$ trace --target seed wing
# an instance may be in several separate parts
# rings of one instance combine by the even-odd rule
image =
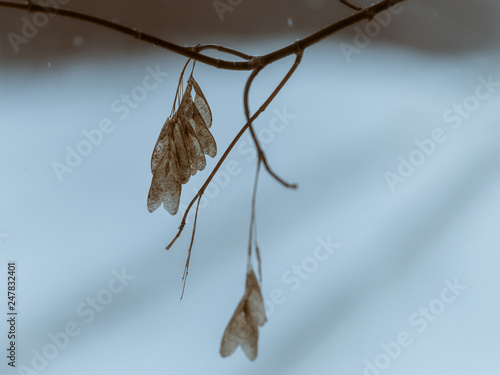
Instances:
[[[187,126],[190,126],[188,122],[186,125],[186,120],[181,117],[178,119],[176,119],[173,137],[175,148],[175,152],[174,157],[177,162],[179,171],[179,179],[181,184],[185,184],[189,181],[191,174],[191,170],[190,166],[191,162],[188,152],[185,146],[185,140],[183,128]]]
[[[195,131],[197,137],[199,142],[203,149],[205,154],[209,155],[211,157],[215,157],[217,153],[217,148],[215,140],[209,130],[205,124],[198,111],[195,108],[193,118],[190,123]]]
[[[147,203],[149,212],[153,212],[163,203],[165,208],[170,214],[174,215],[177,213],[179,205],[181,190],[181,185],[178,173],[178,167],[172,151],[174,148],[171,140],[167,143],[171,150],[166,153],[163,159],[157,167],[154,174],[148,196],[148,203]]]
[[[181,183],[175,178],[174,174],[170,174],[167,179],[166,184],[166,188],[163,197],[163,203],[164,207],[171,215],[175,215],[177,213],[179,206],[180,198],[182,187]]]
[[[194,90],[196,94],[194,101],[196,107],[200,113],[207,127],[210,128],[212,124],[212,115],[211,110],[205,97],[200,87],[196,81],[192,76],[189,81],[190,81]]]
[[[266,319],[264,303],[260,288],[253,270],[247,273],[246,290],[247,300],[246,309],[247,319],[252,325],[257,326],[261,326],[265,323],[267,319]]]
[[[256,359],[258,352],[258,335],[259,333],[257,328],[254,328],[253,334],[243,341],[241,345],[242,348],[247,357],[252,361]]]
[[[206,166],[206,161],[204,152],[202,146],[201,146],[191,125],[184,127],[185,135],[184,133],[185,146],[188,151],[191,163],[192,171],[194,168],[194,174],[197,170],[202,171]]]
[[[155,146],[153,152],[151,160],[151,169],[153,174],[155,173],[157,166],[165,156],[167,149],[168,140],[169,134],[172,130],[172,119],[168,118],[165,122],[163,126]]]
[[[240,302],[231,319],[225,331],[221,344],[220,353],[222,357],[226,357],[232,354],[240,344],[245,353],[250,360],[254,360],[257,355],[257,351],[258,329],[249,323],[246,316],[245,309],[246,300],[244,297]]]

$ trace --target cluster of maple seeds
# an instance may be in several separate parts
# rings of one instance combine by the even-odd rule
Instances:
[[[153,212],[163,203],[164,207],[170,214],[175,215],[178,211],[182,185],[188,182],[191,176],[204,169],[206,165],[205,154],[211,157],[215,157],[217,153],[216,143],[209,129],[212,124],[212,114],[205,97],[198,84],[192,76],[190,76],[178,109],[173,115],[167,119],[161,131],[153,152],[151,161],[152,181],[148,196],[148,212]],[[193,88],[196,95],[193,101],[191,94]]]

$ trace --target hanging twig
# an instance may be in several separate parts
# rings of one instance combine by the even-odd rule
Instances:
[[[286,182],[282,179],[274,172],[272,171],[270,167],[267,159],[254,130],[253,126],[250,122],[249,130],[257,150],[258,158],[258,163],[262,162],[270,175],[280,183],[286,187],[291,188],[295,188],[298,186],[295,184],[291,184]],[[248,101],[249,91],[250,87],[254,79],[257,75],[265,66],[259,65],[253,70],[250,76],[247,81],[244,92],[244,106],[245,114],[247,121],[250,121],[249,99]],[[298,55],[302,55],[302,50],[296,54]]]
[[[188,251],[188,254],[182,279],[183,287],[182,286],[182,291],[180,299],[182,300],[184,292],[188,274],[190,259],[193,246],[196,228],[198,211],[199,211],[199,206],[201,198],[201,196],[198,200],[198,201],[195,213],[195,217],[193,225],[193,229],[190,244]]]

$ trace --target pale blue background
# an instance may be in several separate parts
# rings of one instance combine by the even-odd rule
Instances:
[[[68,322],[75,321],[82,330],[40,373],[53,375],[165,373],[180,374],[363,374],[366,360],[373,361],[382,350],[380,344],[395,340],[401,331],[408,331],[414,341],[381,374],[499,374],[498,342],[500,304],[498,262],[500,212],[499,89],[455,131],[443,119],[444,112],[474,93],[480,76],[500,79],[500,46],[489,38],[481,45],[469,40],[499,34],[498,26],[485,22],[484,29],[457,28],[452,39],[464,41],[449,51],[391,42],[391,36],[410,29],[416,37],[439,45],[439,33],[416,16],[433,14],[430,2],[410,1],[382,35],[347,63],[340,48],[340,42],[354,43],[352,30],[309,49],[297,73],[255,125],[257,130],[270,127],[275,110],[297,115],[264,146],[272,166],[283,177],[300,185],[296,192],[284,189],[264,174],[259,185],[257,222],[263,261],[263,296],[268,301],[274,288],[282,291],[286,301],[276,306],[260,333],[258,359],[251,364],[240,350],[225,360],[218,354],[221,336],[243,292],[251,192],[256,161],[247,161],[248,154],[236,150],[227,158],[242,169],[200,213],[185,297],[180,304],[181,280],[191,229],[190,225],[170,252],[164,250],[180,223],[180,214],[172,218],[163,208],[150,215],[145,203],[151,179],[150,156],[163,122],[169,115],[183,58],[150,47],[137,52],[92,54],[86,39],[64,58],[36,54],[28,58],[5,52],[0,75],[0,233],[7,234],[0,244],[1,261],[17,260],[19,271],[19,363],[29,367],[35,349],[39,351],[49,342],[48,334],[61,331]],[[243,124],[242,91],[248,72],[225,72],[198,64],[194,74],[214,111],[213,133],[218,143],[219,156]],[[385,171],[397,171],[399,154],[407,157],[416,147],[413,140],[428,138],[436,128],[442,128],[449,138],[393,193],[384,179]],[[84,138],[81,130],[97,128],[102,118],[111,118],[116,128],[59,184],[50,163],[64,161],[67,146],[74,147]],[[468,288],[421,334],[409,322],[409,316],[439,297],[446,281],[456,279]],[[88,325],[75,309],[89,297],[95,297],[123,267],[136,278]],[[140,85],[149,67],[158,66],[170,75],[122,121],[110,110],[111,103]],[[318,237],[330,239],[341,246],[294,290],[281,277],[314,253]],[[266,53],[316,29],[312,26],[286,35],[256,39],[215,36],[209,38],[251,53]],[[251,107],[255,110],[289,68],[292,58],[272,65],[259,75],[251,89]],[[460,9],[442,1],[434,15],[446,36],[456,12],[476,20],[473,1],[460,1]],[[187,204],[216,162],[210,159],[207,169],[183,187],[182,202]],[[43,48],[43,31],[23,49]],[[101,30],[104,45],[112,31]],[[233,10],[234,17],[243,17],[244,8]],[[2,358],[2,374],[17,373],[6,368]],[[489,8],[500,10],[493,0]]]

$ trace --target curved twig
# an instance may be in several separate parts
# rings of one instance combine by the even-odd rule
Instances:
[[[190,261],[191,254],[193,246],[196,228],[198,212],[199,210],[199,206],[201,199],[201,195],[198,199],[193,227],[192,235],[189,248],[188,250],[188,254],[182,279],[182,281],[183,285],[180,299],[182,300],[186,284],[188,273]]]
[[[276,180],[285,187],[290,188],[296,188],[298,185],[286,182],[275,173],[270,167],[266,156],[261,146],[254,129],[250,120],[249,99],[248,101],[249,91],[250,87],[254,79],[257,75],[264,67],[263,65],[258,65],[252,72],[247,81],[244,92],[244,105],[245,115],[247,120],[250,124],[249,129],[256,148],[258,155],[258,163],[262,162],[268,173]],[[301,60],[303,52],[301,50],[297,55],[298,60],[297,64],[299,64]]]
[[[255,243],[257,256],[258,260],[259,270],[259,276],[261,279],[261,275],[260,271],[261,267],[260,256],[257,243],[255,227],[256,223],[255,222],[256,197],[259,177],[260,170],[260,166],[262,162],[262,160],[258,158],[256,172],[253,189],[251,205],[251,213],[249,235],[248,253],[247,262],[247,273],[252,269],[251,254],[252,256],[252,239]]]

